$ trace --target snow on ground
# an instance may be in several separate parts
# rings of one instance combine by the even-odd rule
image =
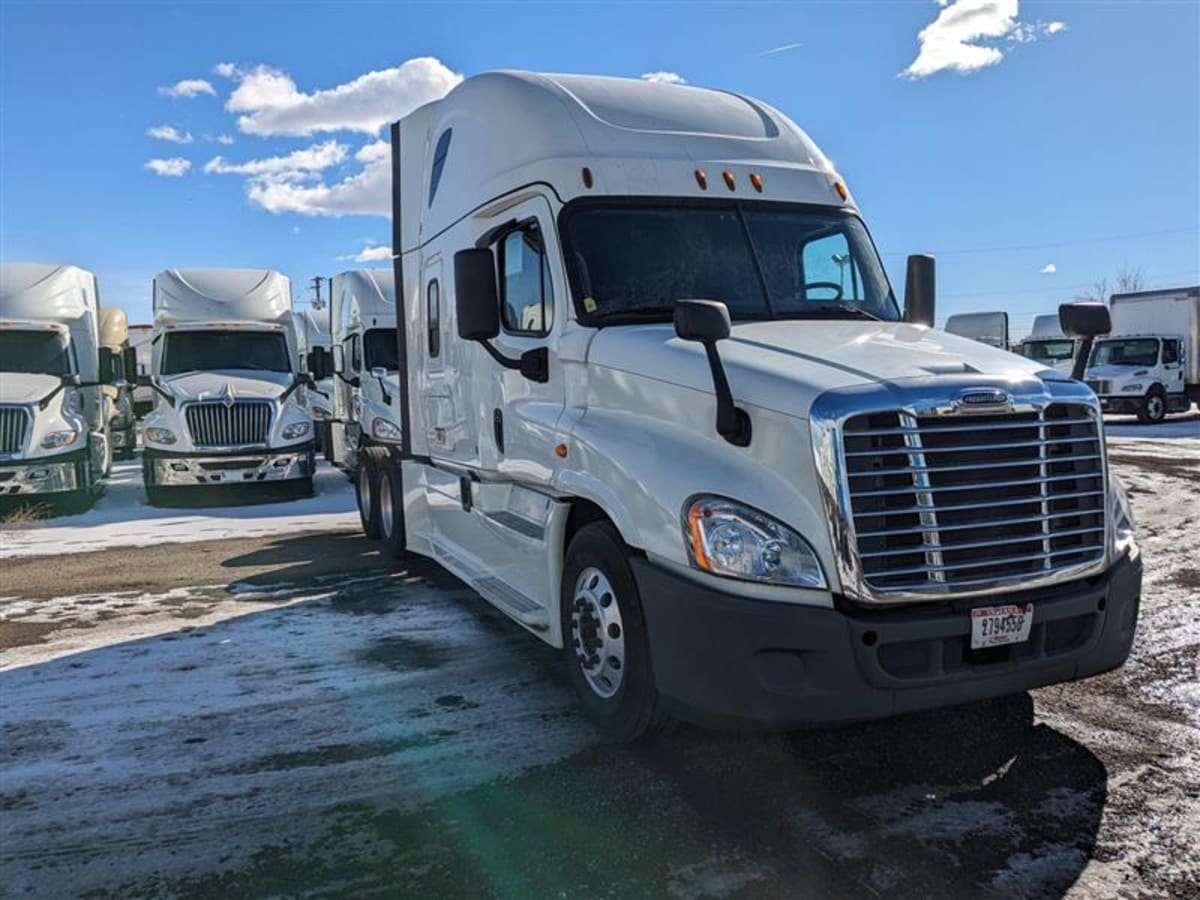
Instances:
[[[104,493],[87,513],[5,526],[0,518],[0,558],[90,551],[122,546],[143,546],[164,543],[181,543],[304,531],[332,531],[359,528],[353,488],[343,474],[322,462],[316,469],[313,497],[236,506],[177,508],[158,508],[148,504],[142,482],[139,460],[116,462]],[[223,488],[223,497],[229,497],[232,491]]]

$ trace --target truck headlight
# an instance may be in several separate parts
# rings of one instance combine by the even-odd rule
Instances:
[[[377,417],[372,420],[371,429],[372,436],[380,440],[392,442],[397,442],[401,440],[401,433],[400,428],[386,418]]]
[[[691,561],[696,568],[714,574],[751,581],[812,588],[824,588],[826,583],[821,567],[810,545],[789,527],[765,514],[729,499],[715,496],[700,496],[692,499],[684,508],[684,531]]]
[[[284,440],[293,440],[307,435],[311,430],[311,422],[307,421],[291,423],[283,428],[281,434]]]
[[[1136,526],[1127,494],[1120,482],[1114,478],[1110,478],[1109,487],[1109,510],[1113,527],[1113,549],[1116,556],[1127,554],[1132,557],[1137,555],[1138,549],[1136,542]]]
[[[314,420],[322,421],[330,418],[330,412],[321,406],[312,405],[310,408],[310,412]]]
[[[1130,393],[1141,393],[1143,390],[1143,385],[1139,383],[1135,384],[1129,384],[1122,387],[1120,391]]]
[[[143,437],[152,443],[167,445],[171,445],[176,443],[176,437],[173,431],[165,428],[157,427],[146,427],[143,432]]]
[[[72,430],[64,430],[47,433],[41,442],[41,447],[45,449],[56,449],[73,444],[79,436],[79,432]]]

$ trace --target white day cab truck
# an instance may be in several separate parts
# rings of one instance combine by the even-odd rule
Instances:
[[[136,381],[136,349],[129,346],[126,312],[114,307],[104,307],[99,310],[99,344],[109,352],[113,367],[113,383],[102,385],[105,400],[113,458],[130,458],[136,450],[136,422],[133,403],[133,388]]]
[[[1084,377],[1097,395],[1105,412],[1136,414],[1142,423],[1160,423],[1168,414],[1188,412],[1193,402],[1200,403],[1200,286],[1184,288],[1115,294],[1110,298],[1111,334],[1095,342]]]
[[[396,414],[399,386],[399,349],[397,340],[394,280],[392,271],[367,269],[342,272],[331,279],[332,364],[333,376],[332,396],[331,461],[355,482],[357,503],[363,530],[370,538],[382,537],[394,551],[403,550],[402,533],[391,530],[399,481],[392,481],[385,463],[400,439],[400,425]]]
[[[252,269],[171,269],[156,275],[153,284],[154,329],[151,374],[142,381],[156,392],[154,408],[143,420],[143,476],[149,499],[156,504],[166,503],[184,489],[207,489],[217,486],[277,486],[305,496],[311,493],[314,464],[313,425],[306,395],[313,381],[300,364],[289,279],[276,271]]]
[[[1036,315],[1029,336],[1022,342],[1020,352],[1029,359],[1068,375],[1072,373],[1080,342],[1079,338],[1069,337],[1063,333],[1058,314]]]
[[[99,300],[95,275],[76,266],[32,263],[0,263],[0,499],[53,501],[72,513],[89,508],[112,464],[112,444],[109,437],[108,406],[102,387],[116,382],[112,351],[100,345]]]
[[[532,634],[563,650],[582,710],[616,739],[636,738],[664,711],[682,717],[789,728],[961,703],[1089,676],[1123,664],[1133,640],[1141,588],[1141,563],[1124,494],[1108,474],[1099,401],[1085,385],[1030,360],[928,328],[934,313],[932,257],[910,257],[904,309],[896,302],[871,238],[847,187],[815,144],[782,113],[752,98],[692,87],[596,77],[500,72],[475,76],[392,126],[394,262],[402,365],[392,399],[401,433],[379,462],[394,493],[389,528],[400,546],[441,563]],[[1066,310],[1072,330],[1104,331],[1102,315]]]

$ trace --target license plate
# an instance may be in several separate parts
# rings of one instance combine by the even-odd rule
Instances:
[[[979,649],[1023,642],[1029,639],[1033,618],[1033,604],[981,607],[971,610],[971,649]]]

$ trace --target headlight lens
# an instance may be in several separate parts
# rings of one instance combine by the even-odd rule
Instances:
[[[711,496],[693,498],[684,509],[685,538],[693,566],[703,571],[750,581],[823,589],[826,582],[818,560],[810,545],[790,528],[765,514],[726,498]]]
[[[311,422],[305,421],[292,423],[283,428],[282,433],[283,439],[288,440],[296,439],[307,435],[311,430]]]
[[[316,420],[324,420],[330,417],[329,411],[322,407],[314,405],[310,407],[311,416]]]
[[[1143,390],[1143,385],[1139,383],[1133,384],[1126,385],[1121,388],[1122,392],[1141,393]]]
[[[176,435],[170,430],[165,428],[155,427],[146,427],[143,432],[143,437],[150,442],[165,445],[171,445],[176,443]]]
[[[401,437],[401,433],[400,428],[390,421],[384,418],[377,417],[372,420],[371,430],[372,436],[380,440],[394,442],[400,441]]]
[[[1136,540],[1136,526],[1127,494],[1120,482],[1114,478],[1110,478],[1109,491],[1109,508],[1113,527],[1114,551],[1117,556],[1128,554],[1133,557],[1138,551]]]
[[[71,430],[49,432],[41,441],[42,448],[49,449],[55,449],[70,445],[74,443],[78,437],[79,432]]]

